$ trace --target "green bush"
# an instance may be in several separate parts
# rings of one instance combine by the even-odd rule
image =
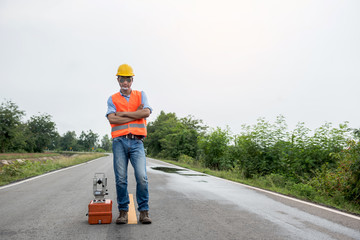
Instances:
[[[343,152],[343,158],[348,160],[352,163],[350,167],[351,174],[350,183],[350,189],[348,193],[347,198],[352,200],[360,204],[360,142],[351,141],[350,143],[349,141],[349,147],[344,151]]]
[[[178,160],[179,162],[192,165],[194,164],[194,159],[191,157],[185,154],[181,154]]]
[[[95,152],[99,152],[103,153],[107,152],[105,150],[101,148],[97,148],[95,151]]]
[[[348,128],[346,124],[339,125],[339,128],[331,128],[331,124],[327,123],[315,130],[314,135],[309,135],[310,130],[304,127],[304,123],[299,123],[295,129],[291,132],[287,132],[287,127],[282,116],[279,116],[274,124],[270,124],[263,119],[259,119],[257,124],[250,126],[242,125],[243,130],[241,134],[235,136],[235,149],[231,151],[231,158],[237,159],[236,164],[242,168],[246,177],[250,177],[257,175],[263,176],[275,173],[280,174],[293,181],[298,182],[311,179],[314,175],[314,170],[321,168],[323,164],[327,163],[331,166],[336,166],[336,159],[330,156],[330,153],[341,151],[345,145],[348,137]]]
[[[209,134],[204,135],[199,141],[199,147],[203,154],[204,162],[206,167],[210,167],[210,168],[218,170],[220,169],[224,170],[232,168],[234,165],[234,163],[227,161],[229,160],[228,155],[229,144],[232,139],[228,129],[222,130],[221,128],[217,128],[212,130]]]
[[[248,178],[255,176],[264,176],[275,174],[284,176],[287,180],[299,183],[312,179],[323,164],[328,164],[329,168],[335,168],[337,160],[330,154],[340,152],[344,147],[349,136],[349,129],[346,124],[340,124],[338,128],[333,128],[331,123],[326,123],[314,131],[312,137],[310,129],[306,128],[304,123],[299,123],[294,130],[288,131],[284,116],[278,116],[275,123],[270,123],[263,118],[259,118],[256,124],[249,126],[243,124],[241,134],[232,136],[229,129],[216,128],[207,133],[203,133],[206,128],[201,126],[201,121],[190,118],[178,119],[174,113],[167,113],[161,112],[157,119],[148,125],[149,136],[144,142],[150,156],[178,160],[181,155],[186,155],[203,163],[207,167],[217,170],[232,170],[236,169],[243,175]]]
[[[198,138],[204,134],[204,130],[208,127],[202,125],[202,121],[193,119],[191,116],[179,119],[175,113],[164,113],[163,110],[154,122],[150,122],[147,127],[148,135],[144,142],[145,148],[147,149],[147,153],[151,156],[166,159],[178,159],[183,154],[187,155],[193,158],[196,158],[198,153]]]
[[[324,164],[320,169],[316,171],[316,176],[308,183],[317,189],[322,194],[327,196],[336,197],[342,196],[342,197],[354,202],[360,203],[360,158],[360,142],[356,143],[355,141],[348,141],[348,147],[340,152],[331,154],[332,158],[337,159],[337,165],[335,168],[330,166],[329,164]]]

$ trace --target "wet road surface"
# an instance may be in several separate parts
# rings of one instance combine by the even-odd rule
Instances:
[[[150,193],[150,216],[154,223],[150,225],[118,225],[114,224],[88,225],[86,215],[88,203],[92,200],[92,179],[95,172],[104,172],[108,178],[109,198],[113,200],[113,223],[117,216],[116,197],[112,164],[112,157],[109,156],[72,168],[57,172],[16,185],[11,185],[0,189],[0,239],[318,239],[360,239],[360,218],[348,216],[324,209],[246,187],[246,186],[171,165],[157,160],[149,159],[147,164]],[[132,167],[129,167],[129,193],[135,194],[135,184]]]

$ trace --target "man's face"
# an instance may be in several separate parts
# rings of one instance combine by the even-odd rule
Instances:
[[[133,77],[131,76],[127,77],[129,76],[118,76],[118,81],[121,88],[122,89],[126,90],[130,88],[132,84],[133,80]]]

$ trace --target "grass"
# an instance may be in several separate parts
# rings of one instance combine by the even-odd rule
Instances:
[[[204,167],[200,164],[170,160],[165,160],[161,159],[161,161],[167,162],[179,166],[210,175],[233,181],[271,191],[285,195],[325,206],[353,214],[360,215],[360,205],[347,201],[342,196],[335,196],[331,197],[322,195],[309,185],[300,183],[301,184],[288,181],[281,175],[274,174],[258,177],[251,178],[253,179],[245,178],[240,172],[230,171],[222,171],[214,170]]]
[[[60,154],[58,153],[52,153],[48,152],[50,153],[4,153],[0,154],[0,160],[9,160],[20,159],[37,158],[45,157],[60,156]]]
[[[27,160],[23,162],[14,161],[14,163],[7,165],[2,166],[0,174],[0,186],[31,177],[43,174],[48,172],[67,167],[75,165],[89,161],[101,157],[106,156],[106,154],[100,153],[83,153],[70,156],[63,156],[55,159],[43,161],[33,161]],[[61,156],[58,153],[57,156]]]

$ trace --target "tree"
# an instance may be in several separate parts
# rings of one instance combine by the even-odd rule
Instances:
[[[177,120],[176,126],[175,124],[173,128],[171,134],[164,135],[161,141],[163,146],[163,151],[164,157],[169,157],[174,159],[178,159],[182,155],[186,155],[196,159],[198,151],[198,137],[204,135],[204,131],[207,127],[202,126],[202,120],[195,120],[190,116]]]
[[[67,131],[60,139],[60,148],[63,150],[78,150],[78,140],[75,131]]]
[[[52,116],[46,113],[38,116],[33,116],[28,120],[27,125],[27,135],[31,138],[28,138],[28,151],[33,152],[41,152],[45,149],[55,149],[55,143],[54,145],[55,140],[58,136],[56,129],[56,124],[51,120]]]
[[[105,135],[104,135],[101,141],[101,148],[108,152],[111,152],[112,150],[112,140],[107,134]]]
[[[229,145],[232,140],[231,134],[229,129],[222,129],[218,127],[214,129],[209,133],[202,137],[199,141],[199,146],[202,151],[204,155],[205,165],[208,167],[215,169],[223,169],[230,168],[233,166],[226,166],[232,164],[227,162],[227,154],[229,149]]]
[[[148,155],[166,158],[178,159],[180,155],[184,154],[194,158],[197,156],[198,145],[197,140],[199,136],[204,134],[204,132],[207,127],[202,125],[202,121],[194,119],[190,116],[184,118],[178,119],[175,113],[166,113],[163,110],[154,122],[149,123],[148,128],[148,136],[145,141],[145,145],[148,151]]]
[[[160,153],[165,150],[166,141],[164,140],[166,136],[173,134],[174,134],[176,127],[178,123],[178,120],[175,114],[176,113],[167,113],[167,114],[163,111],[161,111],[160,114],[154,122],[150,122],[148,125],[147,129],[148,135],[145,141],[145,146],[147,149],[149,154],[153,156],[157,156]]]
[[[81,132],[78,143],[82,149],[82,150],[89,151],[96,147],[97,146],[97,142],[99,137],[99,135],[93,132],[91,131],[93,130],[88,130],[88,132],[87,133],[83,131]]]
[[[360,128],[358,129],[350,129],[352,128],[348,129],[352,131],[355,138],[355,139],[360,140]]]
[[[0,107],[0,148],[1,152],[5,152],[11,150],[17,150],[14,144],[15,142],[20,141],[21,143],[21,137],[23,132],[21,119],[25,115],[24,111],[20,110],[16,104],[10,101],[1,104]]]

